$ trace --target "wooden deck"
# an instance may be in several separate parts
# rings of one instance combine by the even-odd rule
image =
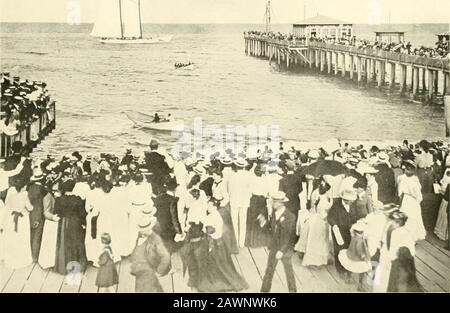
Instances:
[[[89,266],[79,280],[63,276],[50,270],[44,270],[37,264],[18,270],[9,270],[0,262],[0,290],[4,293],[32,292],[93,293],[99,292],[95,284],[97,269]],[[444,249],[444,243],[433,235],[429,235],[427,239],[418,243],[416,257],[416,266],[420,283],[427,292],[450,292],[450,251]],[[337,273],[331,259],[328,266],[315,269],[302,266],[299,257],[295,255],[293,260],[298,292],[356,292],[356,281],[352,284],[345,284]],[[268,251],[264,248],[242,248],[238,255],[233,256],[233,260],[238,270],[246,279],[250,287],[246,292],[259,292],[267,261]],[[162,285],[165,292],[193,292],[187,285],[187,277],[183,277],[180,269],[160,279]],[[114,290],[121,293],[134,292],[134,277],[130,275],[130,259],[125,259],[117,265],[119,273],[119,284]],[[286,278],[281,264],[279,262],[272,286],[272,292],[287,292]],[[175,255],[172,263],[176,269],[181,267],[180,258]]]

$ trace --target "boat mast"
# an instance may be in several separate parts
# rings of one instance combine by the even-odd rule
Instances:
[[[268,0],[266,4],[265,21],[265,31],[267,34],[270,30],[270,26],[271,16],[270,17],[271,11],[270,4],[270,0]]]
[[[140,1],[141,0],[138,0],[138,12],[139,16],[140,32],[140,37],[138,38],[142,39],[142,29],[141,16]]]
[[[121,32],[121,36],[122,40],[124,38],[123,33],[122,17],[122,11],[121,4],[121,0],[119,0],[119,8],[120,24]]]

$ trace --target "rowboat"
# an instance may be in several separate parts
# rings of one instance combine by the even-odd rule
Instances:
[[[165,121],[163,120],[159,122],[154,122],[154,117],[148,114],[140,112],[126,112],[124,113],[130,121],[134,123],[135,126],[140,128],[168,132],[179,132],[184,130],[184,121],[180,120],[170,121]]]
[[[175,68],[175,69],[186,70],[193,70],[195,69],[195,65],[192,62],[192,64],[176,67]]]

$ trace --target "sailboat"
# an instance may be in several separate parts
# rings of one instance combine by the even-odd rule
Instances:
[[[91,36],[100,38],[100,43],[117,44],[146,44],[170,42],[172,35],[160,36],[156,36],[147,38],[143,38],[142,33],[141,11],[140,6],[140,0],[102,0],[99,13],[95,24],[91,32]]]

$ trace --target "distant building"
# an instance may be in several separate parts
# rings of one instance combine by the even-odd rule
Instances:
[[[394,43],[399,43],[404,41],[405,37],[405,32],[401,31],[376,31],[375,34],[375,40],[379,42]]]
[[[335,38],[352,38],[352,28],[353,24],[329,17],[321,15],[318,15],[313,17],[305,19],[302,21],[293,24],[293,34],[296,36],[305,36],[306,38],[315,37],[319,38],[324,36]]]
[[[450,38],[450,31],[448,31],[446,32],[437,34],[438,40],[438,42],[449,42]]]

